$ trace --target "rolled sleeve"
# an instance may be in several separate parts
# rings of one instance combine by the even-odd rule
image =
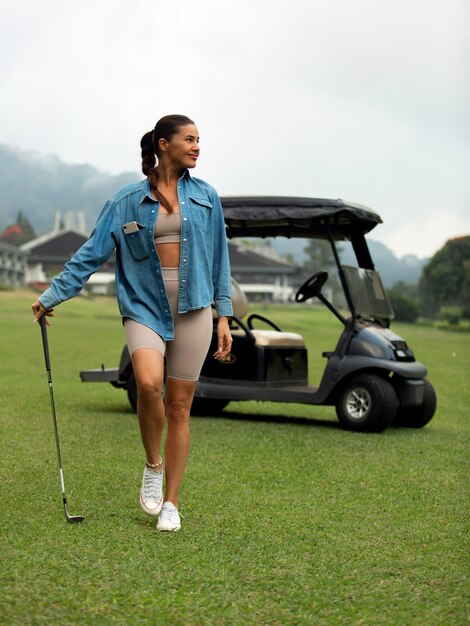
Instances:
[[[215,192],[212,199],[214,214],[214,246],[213,279],[214,302],[218,316],[232,316],[233,312],[231,300],[231,280],[230,265],[225,225],[221,203],[218,196]]]

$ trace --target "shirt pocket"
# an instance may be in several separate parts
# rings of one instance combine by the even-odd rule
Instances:
[[[210,212],[212,208],[212,204],[210,200],[206,198],[190,196],[190,213],[193,224],[202,230],[205,231],[208,225]]]
[[[146,228],[140,224],[138,224],[139,230],[128,234],[124,234],[124,239],[129,249],[134,260],[140,261],[146,258],[150,255],[150,249],[149,240]]]

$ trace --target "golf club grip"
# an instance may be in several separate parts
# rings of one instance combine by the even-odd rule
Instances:
[[[46,369],[50,372],[50,361],[48,344],[47,333],[47,328],[45,315],[43,315],[39,318],[39,322],[41,329],[42,338]]]

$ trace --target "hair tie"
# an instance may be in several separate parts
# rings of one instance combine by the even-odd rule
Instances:
[[[155,130],[152,130],[151,135],[152,145],[154,153],[155,151]]]

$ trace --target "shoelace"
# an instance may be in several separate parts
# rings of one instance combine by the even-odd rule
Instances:
[[[168,522],[176,525],[179,521],[180,515],[177,509],[168,507],[164,505],[161,511],[160,516],[160,521]]]
[[[163,473],[150,472],[146,469],[144,476],[144,485],[143,483],[144,499],[147,500],[153,497],[155,500],[159,499],[159,493],[161,490],[161,485]]]

